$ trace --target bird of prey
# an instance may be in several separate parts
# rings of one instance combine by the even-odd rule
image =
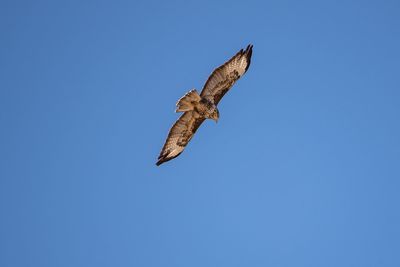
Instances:
[[[182,98],[179,99],[176,105],[176,112],[184,112],[182,116],[177,120],[170,130],[166,141],[161,151],[156,164],[158,166],[163,163],[175,158],[181,154],[199,127],[205,119],[215,120],[217,122],[219,118],[219,113],[217,106],[221,99],[233,85],[248,69],[250,65],[252,53],[252,45],[248,45],[245,50],[242,49],[228,61],[213,71],[206,82],[200,94],[194,89],[185,94]]]

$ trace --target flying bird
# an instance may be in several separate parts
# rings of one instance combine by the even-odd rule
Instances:
[[[229,90],[238,79],[246,73],[250,65],[252,53],[252,45],[248,45],[245,50],[242,49],[228,61],[213,71],[206,82],[200,94],[194,89],[186,93],[183,97],[179,99],[176,105],[176,112],[183,112],[183,114],[174,124],[170,130],[167,138],[158,158],[156,165],[158,166],[163,163],[175,158],[181,154],[199,127],[207,118],[217,122],[219,118],[219,112],[217,106],[221,99]]]

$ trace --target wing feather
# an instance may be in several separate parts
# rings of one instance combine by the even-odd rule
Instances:
[[[225,94],[242,75],[246,72],[249,67],[251,62],[252,50],[253,45],[248,45],[246,50],[241,49],[238,53],[225,63],[219,67],[214,70],[206,82],[201,93],[201,97],[207,98],[213,101],[216,106]]]
[[[168,135],[167,139],[161,151],[156,164],[157,166],[178,156],[182,153],[186,146],[192,138],[199,127],[206,118],[200,116],[196,111],[187,111],[177,120],[171,128]]]

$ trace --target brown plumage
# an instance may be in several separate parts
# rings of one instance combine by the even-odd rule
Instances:
[[[156,164],[157,166],[180,155],[199,127],[205,119],[211,119],[217,121],[219,117],[219,113],[217,105],[221,99],[239,78],[246,72],[250,65],[252,53],[252,45],[248,45],[245,50],[241,49],[238,53],[225,63],[214,70],[206,82],[200,95],[195,90],[191,90],[180,99],[177,103],[177,107],[176,112],[184,112],[182,116],[176,121],[170,130],[166,141],[161,151]]]

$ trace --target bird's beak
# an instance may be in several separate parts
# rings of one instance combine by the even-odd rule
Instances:
[[[216,117],[215,122],[218,123],[218,118],[217,119]]]

